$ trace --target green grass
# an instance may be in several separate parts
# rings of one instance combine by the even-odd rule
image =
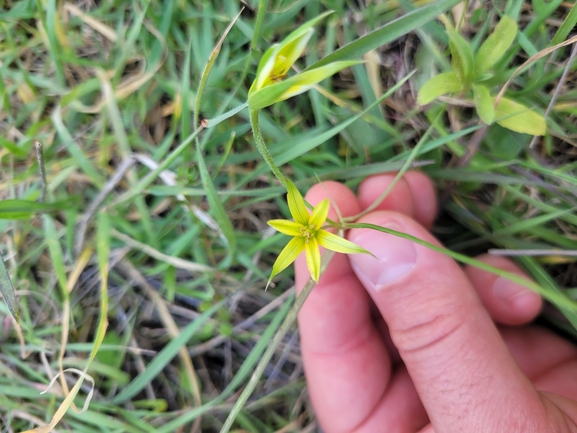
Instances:
[[[22,348],[3,302],[0,309],[6,320],[0,343],[0,424],[4,430],[23,431],[49,423],[65,398],[61,377],[47,394],[40,394],[63,367],[87,372],[96,385],[87,413],[77,414],[71,408],[57,426],[60,432],[130,432],[219,431],[268,346],[271,358],[259,367],[263,374],[231,426],[252,432],[315,431],[315,419],[306,395],[296,331],[284,318],[294,316],[293,274],[288,269],[275,279],[275,287],[263,292],[272,264],[287,239],[267,230],[267,219],[289,216],[282,189],[254,147],[247,109],[241,109],[264,49],[329,8],[336,11],[318,26],[305,56],[297,62],[298,70],[336,60],[366,59],[366,63],[346,70],[321,83],[322,93],[315,90],[260,111],[260,128],[274,160],[302,191],[320,179],[338,179],[355,188],[366,175],[417,165],[435,180],[444,202],[435,231],[455,257],[476,255],[489,249],[577,250],[576,118],[575,61],[569,64],[572,46],[566,46],[534,62],[514,77],[506,95],[547,116],[548,134],[537,139],[493,125],[484,129],[469,101],[458,97],[419,107],[415,92],[433,75],[451,69],[450,54],[442,21],[429,19],[456,2],[382,2],[359,11],[350,1],[250,1],[212,58],[214,48],[239,10],[239,1],[105,2],[87,9],[86,3],[10,1],[0,13],[0,248],[17,293],[23,337]],[[567,39],[577,20],[577,10],[558,0],[525,2],[512,0],[497,2],[489,12],[466,5],[467,15],[460,22],[460,31],[477,49],[504,14],[520,25],[516,40],[484,83],[495,95],[527,58]],[[576,255],[553,254],[516,258],[567,319],[554,315],[544,317],[575,335]],[[78,374],[66,373],[66,388],[80,390],[74,402],[81,409],[92,386],[89,379],[80,384]],[[43,142],[47,189],[45,204],[37,203],[43,189],[33,141]],[[286,332],[278,347],[270,344],[279,328]]]

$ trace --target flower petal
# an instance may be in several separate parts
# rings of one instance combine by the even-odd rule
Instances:
[[[308,269],[312,279],[317,283],[320,276],[321,259],[320,254],[319,245],[316,238],[312,237],[314,238],[309,239],[308,243],[305,243],[305,249],[306,261]]]
[[[265,52],[260,61],[257,70],[256,76],[253,82],[249,91],[249,95],[261,89],[264,85],[266,80],[269,76],[274,67],[278,52],[282,47],[278,44],[274,44]]]
[[[309,219],[309,214],[304,201],[300,193],[294,184],[290,180],[286,179],[287,185],[287,199],[290,212],[296,222],[304,225],[308,225]]]
[[[291,67],[302,54],[314,31],[311,27],[302,34],[293,40],[287,43],[283,42],[276,58],[274,70],[275,75],[280,76],[285,76]]]
[[[301,231],[302,225],[296,222],[282,219],[275,220],[270,220],[266,223],[272,227],[279,232],[286,235],[296,237],[301,235]]]
[[[271,275],[267,283],[267,288],[273,278],[291,264],[299,255],[303,251],[305,247],[305,239],[302,237],[295,237],[286,245],[277,258],[273,266],[272,270]]]
[[[309,227],[310,225],[314,226],[314,229],[320,229],[325,222],[327,218],[330,204],[328,199],[324,199],[319,203],[315,207],[309,219]]]
[[[329,250],[341,253],[349,254],[362,253],[372,254],[368,251],[347,240],[329,232],[325,230],[319,230],[316,235],[318,242],[321,246]]]
[[[310,70],[304,71],[285,80],[256,89],[249,94],[248,101],[249,108],[253,110],[259,110],[275,103],[289,98],[305,92],[319,82],[345,68],[362,63],[361,61],[338,61]]]

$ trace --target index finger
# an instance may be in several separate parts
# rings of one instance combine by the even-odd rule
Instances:
[[[352,271],[347,256],[335,253],[330,263],[304,304],[298,316],[303,360],[307,378],[308,389],[321,425],[328,431],[351,431],[368,417],[385,391],[390,375],[390,360],[386,349],[372,321],[368,295]],[[306,195],[307,201],[314,205],[327,197],[331,203],[329,218],[337,219],[336,206],[344,217],[353,215],[361,211],[356,197],[346,186],[335,182],[324,182],[313,187]],[[309,279],[309,275],[304,258],[300,256],[295,263],[296,287],[299,292]]]

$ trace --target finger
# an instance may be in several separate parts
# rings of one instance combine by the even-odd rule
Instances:
[[[501,329],[501,334],[508,348],[514,359],[521,369],[531,380],[535,380],[549,371],[556,369],[559,366],[577,358],[577,347],[573,344],[561,337],[540,326],[529,326],[521,328],[513,328],[505,327]]]
[[[525,324],[535,319],[542,307],[542,300],[539,294],[533,292],[527,288],[495,274],[472,266],[467,266],[464,271],[471,282],[483,304],[493,319],[501,324],[510,325],[518,325]],[[507,258],[488,255],[484,255],[476,258],[484,263],[511,273],[527,278],[524,272],[515,264]]]
[[[515,363],[490,317],[486,312],[467,278],[457,264],[447,256],[403,238],[367,229],[354,229],[349,232],[348,238],[374,254],[377,258],[366,255],[351,255],[350,261],[359,279],[367,289],[388,325],[391,336],[406,366],[436,431],[449,432],[476,431],[519,431],[519,420],[532,420],[536,431],[547,431],[547,416],[537,392]],[[438,241],[425,229],[413,220],[398,213],[378,211],[366,216],[362,221],[404,232],[438,246]]]
[[[536,388],[541,391],[545,391],[557,394],[570,399],[577,401],[577,359],[572,359],[557,366],[553,369],[548,371],[534,380],[533,382]]]
[[[298,319],[301,336],[301,347],[308,388],[318,420],[325,430],[330,432],[351,431],[368,417],[385,392],[390,375],[390,361],[386,350],[371,319],[368,295],[352,271],[346,256],[337,253],[310,294],[299,313]],[[328,197],[331,202],[329,218],[336,219],[335,207],[338,207],[342,216],[354,215],[360,211],[356,197],[346,186],[335,182],[324,182],[313,187],[305,197],[313,205]],[[303,257],[299,257],[295,264],[296,286],[299,292],[310,277]]]
[[[410,377],[405,367],[401,365],[396,370],[389,384],[387,391],[371,415],[360,426],[355,429],[355,432],[363,432],[370,433],[375,432],[398,433],[411,433],[417,431],[429,422],[427,414],[420,400]]]
[[[409,171],[398,181],[384,200],[377,206],[376,210],[392,210],[412,217],[424,226],[430,228],[433,223],[437,213],[437,203],[435,190],[432,182],[425,174],[415,171]],[[389,173],[372,176],[363,181],[359,187],[359,202],[363,210],[372,205],[389,186],[395,178],[395,174]]]

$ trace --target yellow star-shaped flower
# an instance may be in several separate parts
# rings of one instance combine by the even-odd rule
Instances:
[[[293,237],[281,252],[274,264],[269,281],[293,262],[304,249],[308,267],[312,280],[319,281],[321,263],[319,246],[336,252],[349,254],[360,253],[371,253],[347,240],[329,232],[323,228],[328,215],[329,207],[328,199],[321,201],[313,210],[310,215],[303,198],[298,190],[288,178],[286,182],[288,192],[287,198],[289,209],[294,221],[280,219],[267,221],[269,225],[285,235]]]

